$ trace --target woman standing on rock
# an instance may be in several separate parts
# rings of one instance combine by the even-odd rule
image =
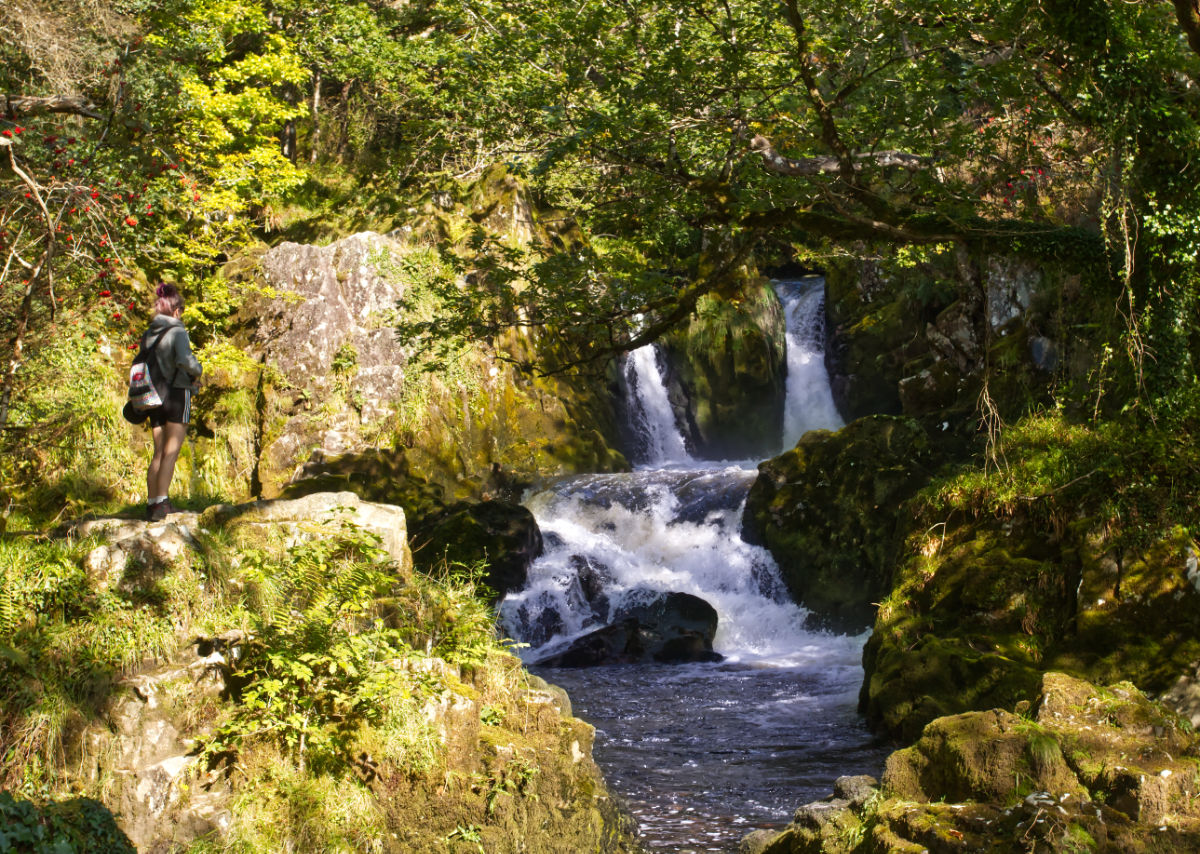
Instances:
[[[147,475],[147,520],[156,521],[177,510],[168,499],[170,484],[190,419],[191,398],[203,369],[192,352],[188,335],[180,318],[184,307],[183,299],[174,285],[163,283],[156,288],[156,314],[142,338],[142,346],[162,334],[152,350],[160,374],[170,389],[161,406],[149,411],[149,423],[152,430],[154,451]]]

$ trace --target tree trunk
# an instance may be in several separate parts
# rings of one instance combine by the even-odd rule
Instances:
[[[1196,54],[1200,55],[1200,0],[1174,0],[1178,20],[1187,38],[1189,45]]]
[[[317,163],[320,135],[320,126],[319,115],[322,78],[319,71],[314,71],[313,78],[313,92],[311,104],[311,115],[313,126],[311,141],[310,163]]]
[[[280,137],[280,146],[281,154],[294,164],[296,157],[296,130],[294,121],[288,121],[281,132]]]
[[[4,115],[11,120],[48,113],[61,113],[77,115],[95,119],[105,118],[93,103],[83,96],[65,96],[59,95],[44,97],[13,95],[4,96]]]

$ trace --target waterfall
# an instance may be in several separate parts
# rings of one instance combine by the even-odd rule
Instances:
[[[712,649],[724,658],[721,663],[657,664],[552,670],[547,678],[568,688],[578,715],[597,726],[596,756],[613,786],[629,801],[647,849],[662,851],[731,850],[747,830],[784,824],[796,805],[823,796],[839,773],[879,773],[885,748],[873,741],[855,712],[864,639],[806,630],[807,611],[790,601],[770,552],[742,540],[740,531],[745,498],[757,474],[754,463],[706,463],[691,458],[670,404],[657,351],[649,345],[627,355],[622,375],[628,428],[636,435],[635,472],[569,477],[524,500],[542,531],[545,550],[530,568],[525,588],[508,594],[499,606],[500,623],[507,635],[526,645],[519,653],[529,663],[546,660],[664,594],[685,594],[705,600],[719,615]],[[791,444],[808,429],[840,427],[823,362],[823,290],[819,278],[776,283],[787,317],[788,372],[785,435]]]
[[[844,425],[834,403],[825,362],[824,278],[815,276],[796,280],[781,280],[774,284],[785,309],[787,346],[787,377],[782,450],[790,450],[807,431],[817,429],[835,430]]]
[[[628,353],[624,361],[623,382],[631,426],[637,438],[638,449],[645,458],[643,462],[649,465],[660,465],[691,460],[683,436],[677,424],[669,399],[658,357],[658,348],[652,343]]]
[[[744,542],[740,535],[742,506],[756,472],[736,467],[712,470],[647,470],[626,474],[585,476],[568,480],[526,501],[543,533],[546,548],[530,570],[527,588],[507,596],[499,609],[503,626],[514,637],[532,645],[526,656],[535,661],[582,634],[605,624],[611,615],[653,593],[683,592],[700,597],[714,607],[719,617],[714,649],[731,660],[783,660],[808,653],[812,638],[803,629],[806,612],[788,599],[774,560],[765,549]]]

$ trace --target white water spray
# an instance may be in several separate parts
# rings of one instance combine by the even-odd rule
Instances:
[[[757,474],[752,465],[702,463],[690,458],[668,399],[662,369],[653,345],[630,353],[624,369],[628,412],[650,460],[633,473],[583,476],[564,481],[526,501],[544,535],[546,550],[530,569],[527,588],[509,595],[500,607],[501,620],[509,634],[532,645],[527,654],[532,661],[553,654],[578,637],[605,625],[623,607],[654,593],[683,592],[705,599],[718,613],[718,629],[713,648],[728,658],[796,665],[820,660],[827,665],[856,667],[862,640],[805,631],[806,611],[790,601],[773,558],[765,549],[746,543],[739,534],[745,496]],[[786,406],[788,436],[819,427],[840,427],[823,362],[823,281],[808,279],[777,284],[787,313],[789,375]]]
[[[807,431],[818,429],[837,430],[844,424],[834,403],[824,359],[825,342],[824,281],[820,276],[776,282],[776,288],[785,309],[787,345],[787,378],[783,436],[783,450],[791,449]]]
[[[522,655],[532,662],[564,652],[573,640],[611,623],[625,609],[665,593],[687,593],[705,600],[718,612],[718,629],[712,645],[726,663],[660,664],[556,670],[552,680],[567,687],[581,716],[597,725],[597,756],[615,788],[627,797],[648,850],[731,850],[749,826],[782,825],[798,802],[824,795],[836,773],[878,773],[883,759],[854,715],[865,635],[850,637],[805,630],[806,611],[790,601],[770,553],[741,539],[740,530],[746,495],[756,476],[755,466],[692,460],[671,408],[656,350],[648,346],[628,355],[623,375],[629,424],[643,460],[633,473],[586,475],[567,479],[525,501],[542,530],[546,549],[530,569],[527,587],[504,598],[499,611],[507,635],[531,644]],[[786,436],[791,444],[808,429],[840,427],[823,364],[823,289],[819,280],[777,283],[787,314],[789,365]]]
[[[629,398],[628,405],[634,429],[644,441],[647,458],[646,463],[651,466],[691,460],[682,434],[678,427],[658,361],[657,349],[654,344],[648,344],[629,353],[626,358],[624,369],[625,384]]]

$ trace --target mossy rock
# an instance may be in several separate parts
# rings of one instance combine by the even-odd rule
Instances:
[[[904,501],[929,480],[938,455],[922,427],[914,420],[888,416],[873,416],[855,421],[838,431],[811,431],[792,450],[759,465],[759,476],[746,499],[745,524],[747,537],[766,546],[775,557],[792,598],[812,612],[815,623],[854,632],[869,626],[874,616],[874,607],[890,590],[892,571],[904,529],[899,516]]]
[[[932,721],[914,745],[889,756],[883,779],[883,798],[870,816],[860,813],[872,826],[873,851],[909,851],[914,843],[931,852],[998,852],[1021,851],[1067,852],[1192,851],[1200,847],[1200,802],[1196,735],[1168,710],[1154,704],[1128,683],[1101,688],[1062,673],[1044,674],[1031,719],[998,709],[948,716]]]
[[[995,707],[1010,708],[1034,695],[1040,674],[1039,668],[993,652],[981,651],[956,638],[942,639],[930,634],[909,645],[898,644],[878,631],[869,641],[864,653],[864,662],[867,672],[860,695],[860,708],[874,727],[905,740],[913,739],[931,721],[939,717],[974,709]]]
[[[304,466],[297,478],[283,489],[280,497],[289,499],[320,492],[350,491],[367,500],[400,506],[412,524],[442,511],[447,503],[444,489],[413,469],[406,449],[373,449],[367,451],[328,458],[318,457]]]
[[[708,459],[741,459],[759,455],[765,449],[778,447],[783,415],[786,356],[785,319],[779,299],[766,280],[750,276],[729,295],[714,292],[701,298],[688,328],[665,339],[671,372],[669,383],[687,408],[678,422],[687,424],[698,456]]]
[[[930,723],[914,746],[892,754],[887,761],[882,782],[885,791],[897,797],[910,800],[936,800],[992,802],[1005,807],[1034,790],[1082,795],[1085,789],[1068,766],[1052,736],[1048,742],[1040,741],[1027,721],[1000,708],[984,712],[973,712],[939,718]],[[1053,744],[1036,751],[1032,744]]]
[[[1027,517],[963,519],[952,516],[946,523],[911,533],[890,594],[882,602],[873,634],[864,651],[865,678],[859,705],[872,723],[890,733],[910,738],[935,716],[996,707],[1010,708],[1021,699],[1032,699],[1038,674],[1052,668],[1100,683],[1128,678],[1144,690],[1163,693],[1200,658],[1200,595],[1188,578],[1189,539],[1182,531],[1137,551],[1117,549],[1085,519],[1056,530]]]
[[[493,605],[509,592],[525,586],[529,566],[542,552],[542,536],[532,513],[518,504],[495,500],[476,503],[459,502],[432,516],[424,519],[413,532],[414,541],[420,545],[414,555],[417,565],[427,571],[436,570],[443,562],[451,566],[479,566],[483,568],[482,580],[489,590]]]

